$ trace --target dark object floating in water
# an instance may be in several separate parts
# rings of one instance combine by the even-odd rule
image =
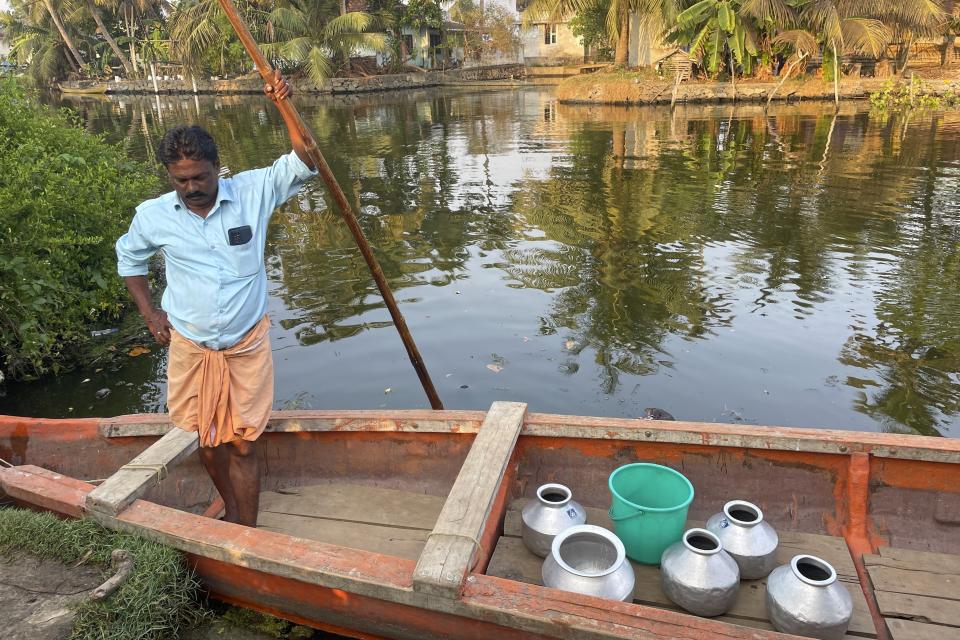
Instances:
[[[646,419],[675,421],[675,418],[668,412],[662,409],[654,407],[648,407],[650,408],[645,408],[643,418]]]

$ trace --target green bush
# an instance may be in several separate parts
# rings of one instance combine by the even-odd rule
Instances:
[[[0,82],[0,370],[13,378],[29,378],[71,367],[83,350],[92,324],[119,316],[125,299],[122,282],[116,274],[114,242],[125,230],[138,203],[159,190],[159,178],[150,166],[131,161],[120,149],[85,131],[67,111],[56,112],[28,98],[13,81]]]
[[[872,109],[876,112],[899,112],[917,109],[923,110],[955,109],[960,107],[960,94],[952,87],[943,92],[937,93],[928,87],[918,78],[914,76],[906,83],[901,82],[887,81],[879,91],[871,93],[869,97]]]

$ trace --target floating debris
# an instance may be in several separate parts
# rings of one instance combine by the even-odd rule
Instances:
[[[134,347],[128,352],[128,356],[135,357],[145,354],[150,353],[150,349],[140,345]]]
[[[107,397],[111,392],[109,388],[102,388],[96,391],[95,395],[97,399],[102,399]]]
[[[490,363],[492,364],[486,364],[486,368],[496,373],[498,373],[503,370],[503,367],[497,364]]]

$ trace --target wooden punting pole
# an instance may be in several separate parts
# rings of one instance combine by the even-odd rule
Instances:
[[[433,409],[443,409],[442,403],[435,389],[424,363],[380,267],[343,191],[319,149],[312,133],[290,100],[286,99],[276,103],[281,112],[293,122],[305,144],[307,153],[313,162],[339,210],[364,258],[382,296]],[[273,67],[263,55],[231,0],[218,0],[244,47],[251,56],[260,74],[266,82],[272,83]]]

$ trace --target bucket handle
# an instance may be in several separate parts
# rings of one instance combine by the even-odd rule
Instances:
[[[625,516],[615,516],[613,512],[612,506],[608,511],[608,516],[611,521],[618,522],[628,520],[641,515],[644,515],[644,511],[640,510],[637,510],[633,513]]]

